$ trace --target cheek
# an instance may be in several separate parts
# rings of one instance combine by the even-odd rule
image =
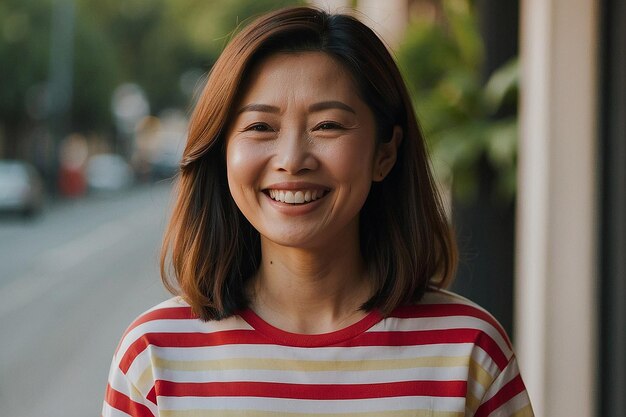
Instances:
[[[369,146],[363,146],[357,142],[351,146],[346,146],[336,150],[327,156],[327,162],[334,167],[333,170],[337,178],[355,181],[362,178],[365,182],[370,182],[374,156],[373,155],[373,149]]]
[[[241,188],[245,188],[249,186],[254,186],[256,181],[260,176],[260,171],[262,168],[264,159],[263,154],[258,147],[247,145],[243,143],[236,143],[227,146],[226,155],[227,176],[230,190],[233,194],[237,193]]]

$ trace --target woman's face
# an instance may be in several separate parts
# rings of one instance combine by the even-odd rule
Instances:
[[[248,86],[236,108],[227,133],[226,159],[229,188],[238,207],[262,237],[280,245],[305,248],[321,247],[350,238],[358,237],[358,216],[369,192],[372,180],[379,176],[374,116],[366,104],[359,98],[356,87],[346,70],[328,54],[318,52],[272,54],[255,67],[250,76]]]

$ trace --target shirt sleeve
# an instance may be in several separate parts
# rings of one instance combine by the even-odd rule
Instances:
[[[521,377],[515,356],[513,356],[501,373],[494,379],[489,387],[486,391],[473,417],[534,417],[534,415],[526,389]]]
[[[147,399],[120,368],[114,357],[109,375],[102,412],[102,417],[155,417],[157,413],[155,405],[151,400]]]
[[[174,319],[174,329],[181,320],[195,319],[192,314],[190,307],[183,302],[176,296],[148,310],[135,319],[125,331],[116,350],[111,364],[101,417],[154,417],[160,415],[157,403],[156,384],[154,373],[154,367],[153,346],[150,335],[158,333],[171,331],[171,327],[163,327],[163,322],[168,323]]]

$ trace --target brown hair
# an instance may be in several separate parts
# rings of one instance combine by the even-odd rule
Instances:
[[[231,40],[215,64],[193,113],[177,186],[177,200],[164,239],[161,260],[161,273],[166,287],[173,293],[182,295],[198,316],[205,320],[228,317],[248,305],[245,289],[246,282],[257,270],[261,257],[259,234],[242,215],[229,192],[224,154],[225,132],[231,117],[230,113],[243,89],[252,66],[268,55],[280,52],[319,51],[328,54],[345,66],[356,82],[358,93],[374,113],[379,141],[391,138],[394,125],[402,127],[403,137],[395,166],[382,182],[373,184],[360,215],[361,252],[374,282],[375,295],[362,306],[367,310],[377,308],[386,315],[399,305],[418,301],[430,285],[443,287],[451,281],[457,262],[455,243],[431,174],[424,143],[405,84],[391,55],[375,33],[355,18],[345,15],[330,15],[322,11],[306,7],[294,7],[271,12],[255,20]],[[168,271],[170,256],[176,281],[171,281]]]

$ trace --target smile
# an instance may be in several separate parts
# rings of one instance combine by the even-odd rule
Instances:
[[[282,190],[270,189],[266,191],[271,198],[276,201],[289,204],[305,204],[319,199],[323,197],[327,194],[327,190]]]

